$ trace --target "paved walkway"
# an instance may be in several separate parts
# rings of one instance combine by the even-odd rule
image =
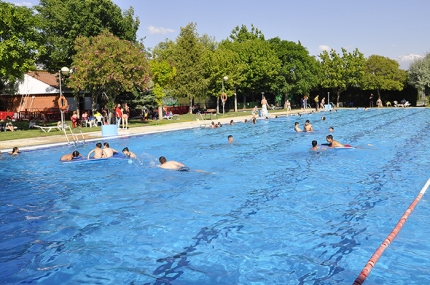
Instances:
[[[102,139],[108,139],[127,136],[163,132],[200,127],[199,124],[196,120],[192,121],[182,122],[179,119],[177,122],[163,125],[159,125],[136,127],[125,130],[121,129],[118,130],[118,136],[103,137],[101,131],[83,133],[85,141],[96,141]],[[11,151],[13,147],[17,147],[21,150],[27,150],[59,145],[67,145],[68,143],[64,133],[61,132],[61,134],[52,136],[43,136],[42,132],[40,137],[34,138],[19,139],[0,142],[0,151],[2,152]],[[246,112],[246,115],[242,116],[214,119],[213,121],[222,123],[220,124],[226,124],[230,122],[230,120],[241,121],[252,118],[251,112]],[[269,118],[274,118],[274,116],[284,116],[288,114],[285,110],[280,112],[272,113],[269,112]],[[300,109],[289,112],[289,114],[296,114],[302,112]],[[200,121],[209,125],[211,120]],[[79,132],[78,139],[82,142],[82,136]],[[69,139],[72,137],[69,134]],[[314,109],[309,109],[310,111]]]

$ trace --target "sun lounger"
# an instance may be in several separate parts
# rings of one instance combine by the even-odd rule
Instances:
[[[50,126],[46,127],[35,125],[34,126],[35,128],[39,128],[42,131],[46,133],[49,132],[54,129],[55,130],[59,130],[58,126]]]

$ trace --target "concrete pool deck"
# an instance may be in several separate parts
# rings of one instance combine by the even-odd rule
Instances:
[[[232,119],[236,122],[242,122],[246,119],[250,120],[252,117],[250,110],[242,116],[232,117],[221,117],[210,120],[206,120],[198,122],[197,120],[180,122],[182,121],[177,120],[173,123],[162,125],[158,125],[135,127],[128,129],[118,129],[118,136],[102,136],[102,131],[89,132],[83,133],[83,138],[81,134],[77,132],[78,140],[81,141],[85,138],[85,142],[101,140],[146,134],[173,131],[194,128],[199,128],[203,123],[209,126],[212,121],[219,122],[222,124],[228,124]],[[53,146],[63,145],[67,145],[69,144],[66,137],[62,131],[58,135],[48,136],[43,136],[44,132],[41,132],[41,137],[10,140],[0,142],[0,152],[7,152],[11,151],[13,147],[17,147],[21,150],[28,150]],[[285,111],[279,111],[275,113],[269,112],[269,119],[273,119],[277,116],[296,115],[304,112],[309,113],[315,110],[313,109],[308,109],[305,111],[298,109],[296,109],[289,112]],[[73,145],[73,140],[69,132],[68,134],[69,139]]]

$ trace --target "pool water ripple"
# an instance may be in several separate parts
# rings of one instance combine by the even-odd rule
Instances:
[[[429,112],[424,109],[372,109],[368,111],[356,110],[325,113],[327,121],[321,121],[318,114],[258,121],[256,125],[242,123],[213,130],[203,129],[164,133],[109,141],[117,149],[127,146],[137,154],[144,164],[130,164],[120,159],[100,163],[60,164],[57,157],[71,148],[63,147],[23,153],[18,159],[2,158],[9,171],[0,171],[3,188],[0,197],[1,234],[0,280],[13,284],[27,282],[50,284],[100,283],[105,284],[131,283],[136,284],[351,284],[371,255],[390,231],[428,178],[429,155],[423,137],[429,126]],[[399,235],[386,251],[368,279],[369,284],[425,284],[429,281],[427,256],[430,252],[430,245],[423,242],[429,233],[426,222],[430,213],[425,196]],[[323,143],[329,126],[335,126],[335,139],[364,148],[352,150],[328,150],[317,153],[309,152],[310,143],[314,138]],[[153,167],[160,155],[183,162],[193,169],[202,169],[212,173],[187,173],[164,171]],[[296,120],[302,124],[309,118],[317,132],[297,134],[291,130]],[[235,144],[226,144],[226,136],[234,134]],[[86,154],[93,146],[88,144],[78,149]]]

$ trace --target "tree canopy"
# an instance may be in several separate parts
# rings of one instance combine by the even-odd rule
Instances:
[[[357,86],[361,83],[362,78],[364,74],[364,69],[365,59],[362,53],[356,48],[352,53],[343,48],[342,49],[342,55],[338,54],[333,48],[330,52],[324,51],[320,54],[321,64],[321,81],[320,83],[323,88],[328,88],[334,90],[337,95],[337,105],[339,104],[341,92],[345,91],[348,87]]]
[[[34,15],[31,9],[24,7],[16,6],[12,4],[0,1],[0,87],[0,93],[4,88],[7,82],[13,83],[17,80],[23,78],[24,74],[30,70],[35,70],[37,61],[40,55],[43,54],[44,50],[39,32],[40,25],[38,20]]]
[[[117,95],[123,92],[131,92],[137,89],[141,91],[149,88],[149,83],[150,79],[148,62],[143,47],[130,41],[122,40],[105,30],[101,35],[89,38],[85,37],[78,37],[75,42],[75,48],[77,52],[73,57],[73,74],[69,77],[68,87],[78,91],[90,91],[96,100],[98,94],[105,92],[109,99],[110,104],[114,102]]]
[[[180,33],[176,40],[176,43],[172,49],[172,62],[177,71],[174,79],[171,84],[171,95],[179,97],[185,97],[189,99],[191,106],[193,98],[202,94],[206,90],[208,82],[207,78],[205,78],[204,67],[204,59],[206,51],[202,42],[199,41],[199,37],[196,30],[196,23],[189,23],[186,27],[182,28]]]
[[[282,40],[278,38],[274,38],[269,40],[281,63],[281,66],[279,74],[280,80],[279,91],[285,94],[293,93],[294,94],[307,94],[319,84],[319,64],[315,57],[310,56],[308,50],[299,43]]]
[[[46,55],[40,60],[48,70],[55,71],[64,66],[71,66],[72,62],[72,58],[76,51],[74,49],[74,42],[77,37],[92,37],[101,34],[103,30],[107,30],[119,38],[133,42],[136,41],[136,33],[139,26],[139,20],[135,17],[133,7],[123,12],[112,0],[40,0],[39,5],[35,6],[42,24],[42,31],[45,43]]]
[[[396,90],[401,91],[405,84],[407,73],[399,68],[399,63],[396,61],[382,56],[376,55],[372,55],[366,60],[365,67],[365,72],[362,81],[361,85],[364,90],[376,90],[379,98],[380,96],[380,90]]]
[[[422,59],[418,59],[411,63],[409,70],[409,75],[408,82],[420,91],[426,93],[424,94],[429,94],[430,90],[430,53],[427,53]]]

